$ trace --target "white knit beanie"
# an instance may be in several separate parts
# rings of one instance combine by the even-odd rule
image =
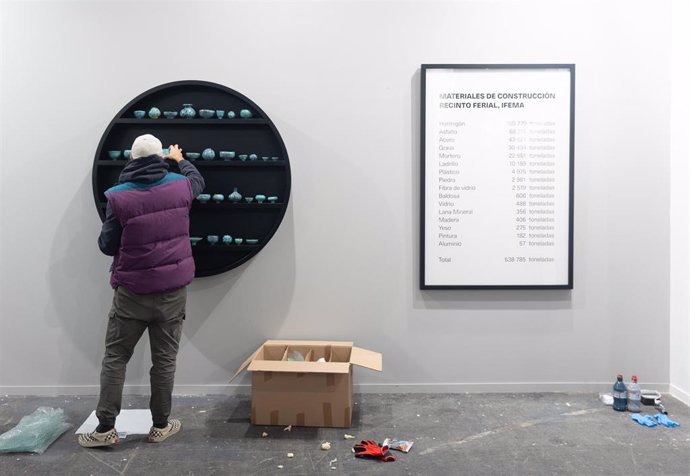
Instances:
[[[136,159],[153,155],[163,156],[162,144],[161,141],[151,134],[145,134],[136,138],[133,143],[131,149],[131,158]]]

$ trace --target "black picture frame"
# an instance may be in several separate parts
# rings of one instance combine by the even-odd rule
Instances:
[[[420,242],[419,261],[420,265],[419,286],[421,290],[489,290],[493,289],[506,290],[559,289],[573,290],[573,262],[574,188],[575,78],[575,64],[421,64],[420,148]],[[562,281],[548,284],[528,282],[498,284],[496,283],[488,284],[484,282],[456,282],[430,283],[426,272],[427,256],[426,250],[427,208],[426,198],[427,164],[426,152],[427,144],[427,73],[432,70],[461,70],[484,71],[495,73],[503,70],[514,73],[523,70],[533,72],[541,70],[568,70],[570,78],[567,102],[569,110],[569,123],[567,132],[569,143],[567,149],[568,190],[565,194],[568,200],[567,209],[567,249],[560,252],[566,254],[567,264],[567,272]],[[462,267],[462,262],[456,264]]]

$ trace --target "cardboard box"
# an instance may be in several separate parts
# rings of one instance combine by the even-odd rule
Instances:
[[[258,425],[265,425],[331,427],[350,427],[352,417],[352,388],[353,364],[378,371],[382,371],[382,354],[353,346],[353,342],[323,341],[268,340],[255,351],[240,367],[230,381],[246,369],[252,373],[251,398],[251,423]],[[304,360],[293,360],[299,354]]]

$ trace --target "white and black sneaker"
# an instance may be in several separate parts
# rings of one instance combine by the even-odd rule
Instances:
[[[179,432],[182,426],[180,421],[176,419],[170,419],[167,426],[164,428],[151,427],[148,438],[148,441],[154,443],[158,443],[163,441],[169,437]]]
[[[114,445],[120,441],[116,430],[113,427],[111,430],[101,433],[95,431],[88,433],[80,434],[78,438],[79,444],[83,447],[102,447]]]

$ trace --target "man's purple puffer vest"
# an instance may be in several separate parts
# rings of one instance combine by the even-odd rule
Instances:
[[[152,183],[125,182],[108,189],[105,193],[114,214],[123,227],[119,251],[114,258],[110,283],[114,289],[120,285],[137,294],[148,294],[176,290],[190,283],[194,279],[195,267],[189,237],[189,211],[194,197],[189,180],[184,176],[173,173],[166,173],[161,179]]]

